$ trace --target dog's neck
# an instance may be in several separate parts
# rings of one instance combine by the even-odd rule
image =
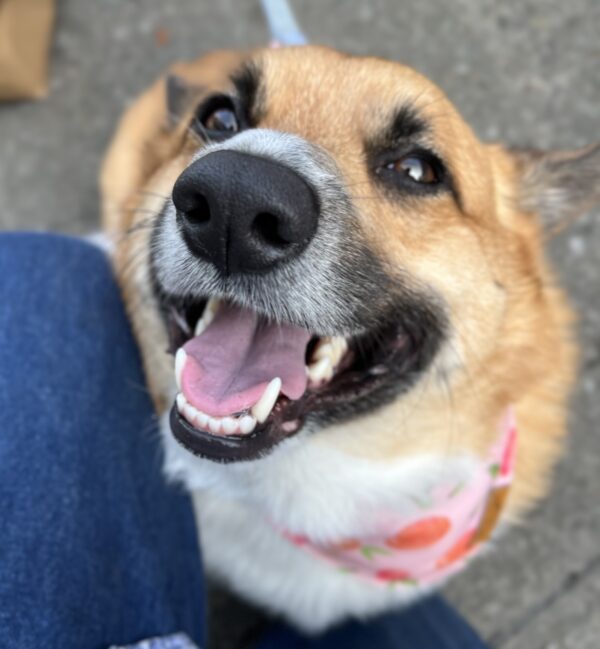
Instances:
[[[432,585],[461,569],[467,560],[477,553],[494,531],[505,505],[512,480],[517,432],[512,407],[505,413],[494,443],[488,452],[468,478],[450,479],[446,475],[431,483],[423,493],[413,496],[413,511],[409,512],[403,507],[396,511],[390,502],[375,511],[370,506],[363,533],[334,543],[325,543],[303,534],[296,534],[283,530],[282,534],[292,543],[324,559],[335,569],[382,583],[392,583],[396,586],[409,588],[419,585]]]

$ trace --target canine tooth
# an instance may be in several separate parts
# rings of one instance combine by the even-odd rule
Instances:
[[[207,302],[203,313],[196,324],[194,335],[197,336],[201,335],[204,331],[210,324],[214,318],[219,306],[220,301],[216,298],[210,298]]]
[[[217,418],[208,417],[208,427],[210,432],[214,434],[219,434],[219,433],[221,429],[221,419]]]
[[[182,393],[178,393],[176,397],[176,402],[178,410],[182,415],[183,413],[184,408],[187,403],[185,397]]]
[[[329,357],[326,357],[307,367],[308,378],[313,382],[317,382],[331,377],[333,372],[331,361]]]
[[[253,431],[257,423],[255,418],[249,415],[244,415],[239,421],[239,429],[242,434],[248,434]]]
[[[208,299],[205,309],[206,310],[210,311],[214,315],[217,311],[220,305],[221,301],[219,298],[212,297]]]
[[[272,410],[279,395],[282,383],[280,378],[278,377],[272,380],[267,387],[258,402],[251,408],[251,412],[258,422],[263,423],[267,418]]]
[[[175,360],[175,376],[178,389],[181,390],[181,379],[183,370],[187,356],[186,352],[183,348],[179,348],[176,353]]]
[[[205,311],[202,316],[198,320],[194,332],[194,336],[198,336],[202,334],[211,322],[214,317],[214,313],[208,312],[205,308]]]
[[[223,431],[226,435],[230,435],[238,432],[239,428],[238,420],[231,417],[224,417],[221,422]]]

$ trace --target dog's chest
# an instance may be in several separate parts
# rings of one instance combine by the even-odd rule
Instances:
[[[514,449],[514,428],[508,427],[485,462],[468,454],[419,456],[382,464],[348,456],[321,444],[311,444],[299,439],[258,463],[222,465],[196,458],[178,446],[165,427],[166,472],[184,482],[195,495],[204,555],[210,570],[238,593],[286,615],[292,607],[302,618],[294,621],[304,627],[316,614],[316,603],[320,602],[331,615],[360,614],[417,598],[457,569],[491,530],[500,512],[510,479]],[[334,614],[331,601],[343,608]],[[281,599],[287,603],[282,608],[276,603]]]
[[[391,557],[394,566],[405,565],[400,557],[405,555],[406,562],[423,566],[420,572],[409,577],[420,578],[432,571],[431,560],[443,561],[443,556],[461,545],[468,534],[474,535],[492,499],[497,506],[498,494],[504,494],[511,479],[515,429],[508,420],[488,457],[484,461],[468,455],[424,455],[383,463],[350,457],[322,444],[309,444],[306,440],[292,441],[288,448],[259,462],[236,465],[221,465],[195,458],[174,444],[169,433],[165,433],[167,452],[167,472],[183,480],[191,490],[208,489],[216,496],[236,501],[251,509],[278,533],[296,545],[360,573],[392,570]]]

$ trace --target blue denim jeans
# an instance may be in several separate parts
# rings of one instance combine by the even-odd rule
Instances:
[[[101,252],[81,241],[59,235],[0,234],[0,554],[0,646],[4,649],[107,649],[110,645],[135,643],[150,637],[183,632],[199,646],[205,646],[204,582],[192,510],[188,497],[178,488],[166,485],[160,473],[161,452],[152,405],[145,386],[137,350],[109,266]],[[388,615],[368,623],[349,623],[318,638],[305,638],[284,626],[274,626],[262,641],[261,649],[359,649],[480,649],[484,646],[464,621],[438,598],[433,598],[404,613]]]

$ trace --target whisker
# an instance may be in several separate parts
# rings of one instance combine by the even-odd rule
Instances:
[[[154,192],[147,190],[138,190],[138,193],[143,196],[147,196],[159,198],[166,200],[170,200],[170,196],[168,196],[155,192]]]

